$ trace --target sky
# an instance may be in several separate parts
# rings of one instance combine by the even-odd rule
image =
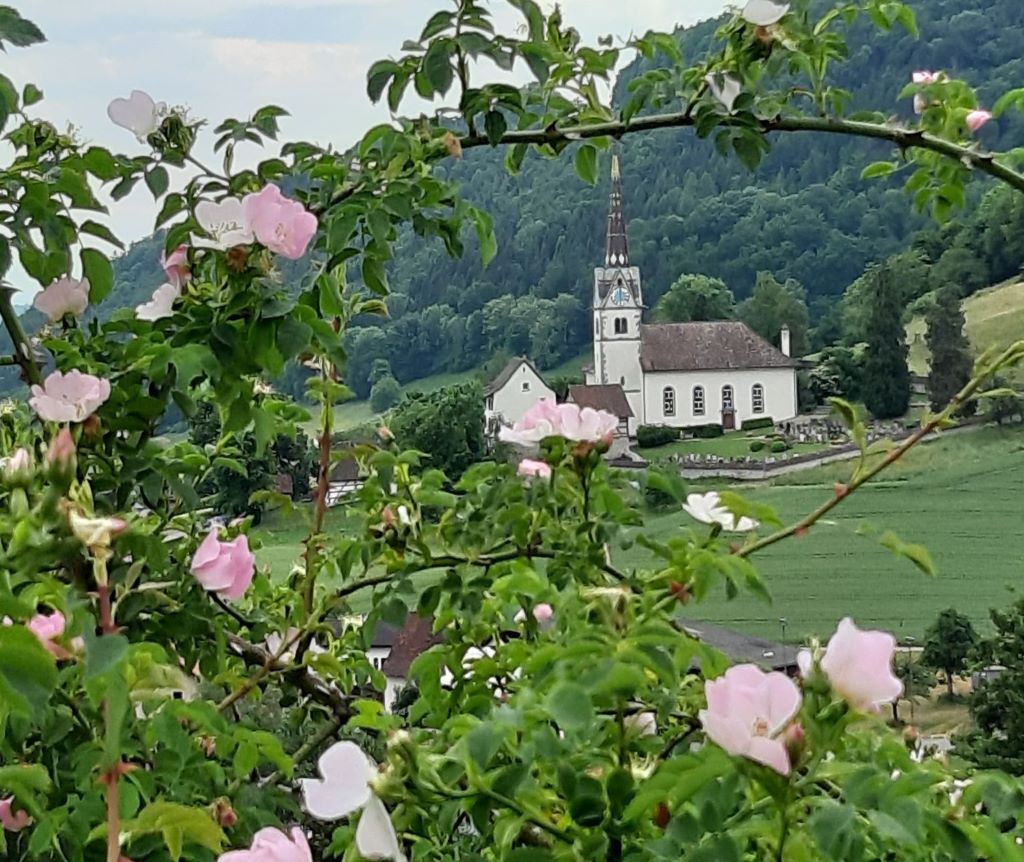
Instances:
[[[373,61],[398,54],[403,40],[416,37],[433,11],[452,6],[449,0],[118,0],[21,0],[15,6],[47,34],[47,43],[26,49],[10,48],[2,60],[4,73],[19,87],[32,81],[46,94],[36,111],[60,127],[73,124],[82,139],[131,154],[141,151],[132,135],[109,122],[105,109],[110,100],[138,88],[171,105],[187,105],[192,116],[209,119],[212,126],[225,117],[243,118],[263,104],[276,103],[291,113],[282,122],[282,140],[306,140],[345,149],[369,127],[388,118],[387,107],[372,105],[365,93],[365,73]],[[562,0],[563,17],[591,44],[607,33],[622,38],[651,29],[670,30],[678,24],[691,24],[722,12],[727,0]],[[151,234],[156,208],[143,186],[111,208],[110,224],[121,240],[130,241]],[[208,129],[196,152],[208,154],[211,136]],[[496,12],[506,4],[489,0]],[[11,276],[16,285],[27,288],[16,275]]]

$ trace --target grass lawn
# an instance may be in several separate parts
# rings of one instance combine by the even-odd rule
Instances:
[[[762,439],[763,431],[751,432],[736,431],[727,433],[718,438],[685,440],[658,447],[636,450],[640,456],[652,462],[662,462],[670,460],[672,456],[689,454],[712,455],[730,459],[741,459],[747,457],[758,460],[770,457],[782,457],[817,452],[831,448],[826,444],[807,443],[803,444],[798,443],[785,453],[772,453],[768,445],[758,452],[751,452],[749,446],[751,440]]]
[[[754,559],[774,598],[771,606],[745,595],[731,602],[719,595],[691,610],[693,615],[766,637],[781,638],[780,618],[786,618],[786,639],[798,639],[813,633],[829,635],[838,619],[849,613],[863,626],[875,626],[892,631],[899,639],[910,635],[919,639],[940,610],[952,606],[969,615],[977,626],[987,631],[988,609],[1013,601],[1012,589],[1024,586],[1024,533],[1020,502],[1024,487],[1024,430],[992,429],[952,436],[923,446],[887,473],[888,478],[857,492],[803,538],[794,538],[767,549]],[[817,507],[832,493],[832,482],[849,478],[851,463],[830,465],[787,477],[782,482],[734,490],[773,506],[786,523]],[[923,544],[931,554],[939,574],[931,579],[872,540],[855,533],[865,522],[897,533],[903,541]],[[647,529],[662,539],[691,524],[683,513],[672,512],[648,517]],[[647,552],[637,546],[617,553],[619,564],[643,564]]]

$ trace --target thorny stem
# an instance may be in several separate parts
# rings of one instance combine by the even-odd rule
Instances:
[[[107,841],[106,862],[119,862],[120,856],[119,789],[119,780],[125,764],[119,757],[117,761],[104,771],[100,779],[106,790],[107,828]],[[113,617],[109,585],[105,576],[105,561],[97,560],[96,565],[104,570],[104,574],[97,586],[98,606],[102,636],[111,636],[118,631]],[[104,722],[109,726],[111,721],[109,701],[104,700],[103,705]]]
[[[13,288],[6,284],[0,284],[0,316],[9,334],[14,347],[13,364],[17,364],[21,368],[26,380],[30,384],[40,384],[42,380],[32,349],[19,318],[12,305]]]
[[[994,372],[1024,351],[1024,342],[1020,342],[1006,349],[997,359],[977,373],[953,398],[945,409],[925,423],[913,434],[892,450],[874,466],[856,474],[840,493],[835,494],[812,512],[793,523],[736,551],[738,557],[747,557],[794,535],[802,535],[851,494],[900,459],[923,439],[944,425],[965,403],[971,399]]]
[[[776,116],[759,120],[760,133],[765,136],[777,132],[797,132],[804,131],[888,140],[902,150],[922,149],[934,152],[1001,180],[1019,191],[1024,191],[1024,175],[997,161],[994,154],[979,151],[973,147],[954,143],[923,131],[893,125],[819,116],[797,117]],[[555,144],[602,137],[619,138],[627,134],[666,128],[694,127],[697,122],[689,111],[632,117],[628,122],[621,120],[559,128],[553,126],[545,129],[507,131],[501,138],[500,144]],[[461,138],[462,149],[490,145],[486,136],[473,132]],[[723,117],[720,126],[727,127],[743,125],[735,117]]]
[[[237,688],[225,697],[217,706],[217,711],[222,712],[244,697],[275,670],[279,670],[278,663],[283,655],[303,636],[304,630],[300,630],[289,638],[283,639],[279,649],[274,653],[268,653],[262,665],[255,674],[248,678]]]

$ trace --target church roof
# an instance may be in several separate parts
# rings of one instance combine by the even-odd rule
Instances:
[[[394,640],[392,649],[381,669],[386,676],[405,678],[413,661],[421,654],[434,645],[441,642],[441,635],[433,633],[433,620],[410,613]]]
[[[581,407],[589,407],[595,410],[604,410],[621,419],[634,416],[621,385],[617,384],[599,384],[595,385],[569,385],[568,400]]]
[[[641,349],[641,366],[645,372],[718,370],[772,368],[797,368],[800,363],[766,341],[740,321],[709,321],[668,324],[644,325],[640,327]]]
[[[527,364],[530,369],[546,384],[540,372],[531,360],[525,357],[513,357],[506,365],[498,375],[488,384],[484,388],[484,395],[490,395],[498,391],[504,387],[523,363]]]

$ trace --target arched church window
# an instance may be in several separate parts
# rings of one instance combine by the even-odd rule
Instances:
[[[761,383],[755,383],[752,387],[752,409],[754,413],[764,413],[765,409],[764,389]]]
[[[734,391],[732,386],[727,384],[722,387],[722,410],[735,410],[734,395]]]
[[[614,319],[614,334],[626,334],[628,331],[628,324],[627,319],[623,317],[619,317]]]
[[[665,387],[663,391],[663,416],[675,416],[676,410],[676,399],[674,387]]]
[[[692,411],[694,415],[701,416],[705,414],[705,391],[703,386],[694,386],[692,393]]]

